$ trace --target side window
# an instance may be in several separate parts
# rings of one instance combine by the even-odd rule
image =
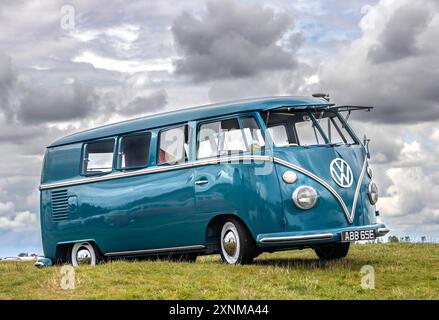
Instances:
[[[260,128],[257,123],[255,117],[245,117],[240,119],[241,121],[242,129],[245,139],[247,143],[247,151],[255,152],[260,151],[261,147],[265,146],[265,142]]]
[[[268,130],[273,141],[276,146],[280,147],[287,146],[289,145],[289,141],[286,127],[283,123],[279,125],[275,125],[268,127]]]
[[[150,145],[151,135],[148,131],[148,133],[141,133],[126,135],[120,138],[119,156],[118,165],[119,169],[131,169],[135,168],[144,167],[148,165],[149,152]]]
[[[247,149],[244,138],[237,119],[234,118],[211,123],[203,124],[200,126],[198,134],[198,146],[197,159],[219,156],[224,155],[235,154],[240,152],[247,151]]]
[[[91,175],[107,173],[112,171],[114,148],[115,141],[113,139],[107,140],[89,143],[85,144],[82,174],[87,175]]]
[[[168,164],[186,162],[188,159],[189,148],[188,143],[188,126],[184,125],[179,127],[161,131],[159,139],[158,164]]]

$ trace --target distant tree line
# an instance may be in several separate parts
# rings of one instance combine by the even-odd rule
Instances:
[[[18,257],[37,257],[38,255],[34,253],[28,254],[28,252],[22,252],[18,254]]]
[[[412,242],[410,236],[404,236],[399,238],[396,236],[389,236],[388,238],[388,242],[391,243],[408,242]],[[426,236],[422,236],[421,238],[421,242],[423,243],[427,242],[427,240]]]

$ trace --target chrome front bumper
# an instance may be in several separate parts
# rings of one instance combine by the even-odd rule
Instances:
[[[266,234],[262,234],[257,236],[257,241],[261,244],[265,245],[276,244],[290,244],[316,242],[322,242],[339,241],[341,236],[341,231],[359,230],[370,229],[374,229],[377,237],[383,236],[390,231],[385,225],[381,224],[373,225],[345,228],[334,230],[328,230],[328,232],[320,233],[313,233],[299,234],[301,235],[290,233]]]

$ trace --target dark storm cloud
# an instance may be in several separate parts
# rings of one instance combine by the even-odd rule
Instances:
[[[286,32],[293,28],[293,19],[285,14],[275,14],[273,10],[256,5],[250,5],[229,1],[208,1],[207,6],[207,12],[200,18],[188,13],[184,13],[177,17],[172,26],[172,30],[176,44],[184,57],[175,61],[176,73],[193,77],[196,81],[234,77],[235,78],[252,76],[262,71],[286,69],[291,69],[296,66],[296,62],[292,54],[284,50],[277,42]]]
[[[433,16],[431,9],[428,5],[419,5],[419,3],[414,2],[403,6],[394,12],[385,29],[378,39],[378,44],[372,47],[369,51],[368,55],[370,60],[374,63],[379,63],[395,61],[420,54],[421,50],[418,46],[417,41],[418,35],[424,31],[430,22]]]
[[[98,97],[92,88],[75,81],[71,84],[67,84],[56,88],[49,88],[42,86],[32,87],[28,88],[21,102],[19,109],[16,114],[18,121],[26,123],[38,123],[59,122],[77,119],[80,119],[94,112],[97,107]]]
[[[0,115],[2,112],[6,114],[10,112],[12,95],[12,91],[16,81],[16,78],[12,68],[11,58],[5,55],[0,52]]]
[[[119,114],[124,115],[135,115],[156,112],[163,109],[167,104],[167,94],[165,90],[161,90],[151,94],[148,96],[140,96],[136,97],[124,107],[120,108],[118,111]]]

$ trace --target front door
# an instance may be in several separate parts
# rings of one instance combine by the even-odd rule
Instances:
[[[235,215],[242,219],[254,236],[258,233],[273,231],[283,231],[282,219],[283,215],[277,178],[273,170],[262,170],[269,159],[265,154],[265,142],[255,116],[242,116],[205,122],[198,125],[196,161],[203,164],[195,168],[195,189],[196,209],[199,215],[204,221],[208,221],[213,217],[220,214],[230,214]]]

